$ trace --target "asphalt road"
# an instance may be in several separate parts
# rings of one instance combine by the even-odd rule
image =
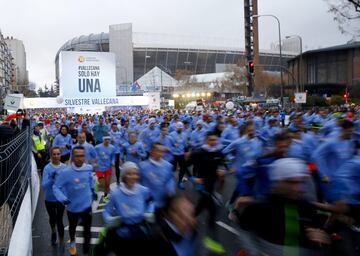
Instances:
[[[41,190],[33,225],[33,255],[45,256],[56,255],[58,256],[69,255],[67,251],[69,238],[67,226],[68,226],[66,213],[64,214],[65,236],[65,248],[58,246],[52,247],[50,241],[51,233],[48,221],[48,216],[45,207],[43,194]],[[238,237],[238,231],[235,226],[227,217],[227,212],[224,206],[218,207],[217,222],[217,232],[219,241],[222,243],[226,250],[225,255],[233,256],[236,255],[240,247],[240,243]],[[102,217],[103,205],[100,195],[99,201],[93,203],[93,215],[91,232],[92,236],[91,243],[96,245],[97,238],[100,231],[104,224]],[[206,213],[202,213],[198,219],[198,228],[197,255],[202,256],[208,255],[201,242],[206,232]],[[235,176],[227,176],[226,179],[224,191],[224,202],[229,199],[235,185]],[[190,182],[187,181],[185,193],[195,204],[197,199],[197,193]],[[78,245],[78,255],[82,255],[81,250],[81,245],[83,241],[81,227],[78,227],[76,235],[76,241]],[[114,182],[111,186],[117,186]]]

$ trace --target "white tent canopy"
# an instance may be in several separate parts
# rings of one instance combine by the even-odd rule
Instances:
[[[159,91],[162,89],[160,88],[169,87],[177,87],[178,85],[178,81],[176,80],[168,74],[160,69],[159,67],[155,67],[152,69],[136,81],[140,88],[138,89],[145,91]]]

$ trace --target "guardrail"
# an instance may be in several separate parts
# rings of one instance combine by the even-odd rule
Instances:
[[[24,130],[8,142],[0,145],[0,231],[0,255],[7,255],[12,234],[19,212],[21,204],[30,183],[31,175],[31,143],[29,130]]]

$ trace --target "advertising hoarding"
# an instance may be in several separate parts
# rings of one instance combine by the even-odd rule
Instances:
[[[94,104],[105,105],[113,103],[113,98],[116,98],[116,83],[115,60],[115,56],[113,53],[97,52],[85,52],[61,51],[59,59],[59,71],[60,93],[66,106],[81,105],[90,105]]]

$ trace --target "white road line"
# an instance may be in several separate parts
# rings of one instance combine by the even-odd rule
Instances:
[[[101,192],[97,192],[98,198],[98,200],[97,201],[93,201],[92,206],[92,210],[93,212],[98,209],[99,205],[100,205],[100,201],[104,193],[100,191]]]
[[[84,238],[82,237],[76,237],[75,240],[76,244],[83,244],[84,242]],[[91,238],[90,240],[90,244],[93,245],[94,245],[98,243],[98,238]],[[68,240],[68,243],[70,243],[70,240]]]
[[[100,191],[98,193],[97,191],[98,199],[98,200],[93,202],[92,205],[92,212],[95,213],[99,213],[104,211],[105,210],[100,210],[97,208],[102,207],[103,207],[107,204],[103,203],[100,203],[101,200],[104,195],[104,192]],[[111,191],[113,191],[118,187],[116,183],[116,182],[112,183],[111,182],[110,187]]]
[[[102,229],[104,227],[91,227],[91,232],[99,233]],[[76,229],[76,231],[82,231],[84,230],[83,227],[84,226],[77,226]],[[66,226],[65,229],[66,231],[69,230],[69,226]]]
[[[92,212],[93,214],[100,213],[106,211],[103,209],[98,209],[100,210],[95,210]]]
[[[217,221],[216,224],[220,226],[230,232],[238,236],[241,234],[237,231],[237,230],[221,221]]]

